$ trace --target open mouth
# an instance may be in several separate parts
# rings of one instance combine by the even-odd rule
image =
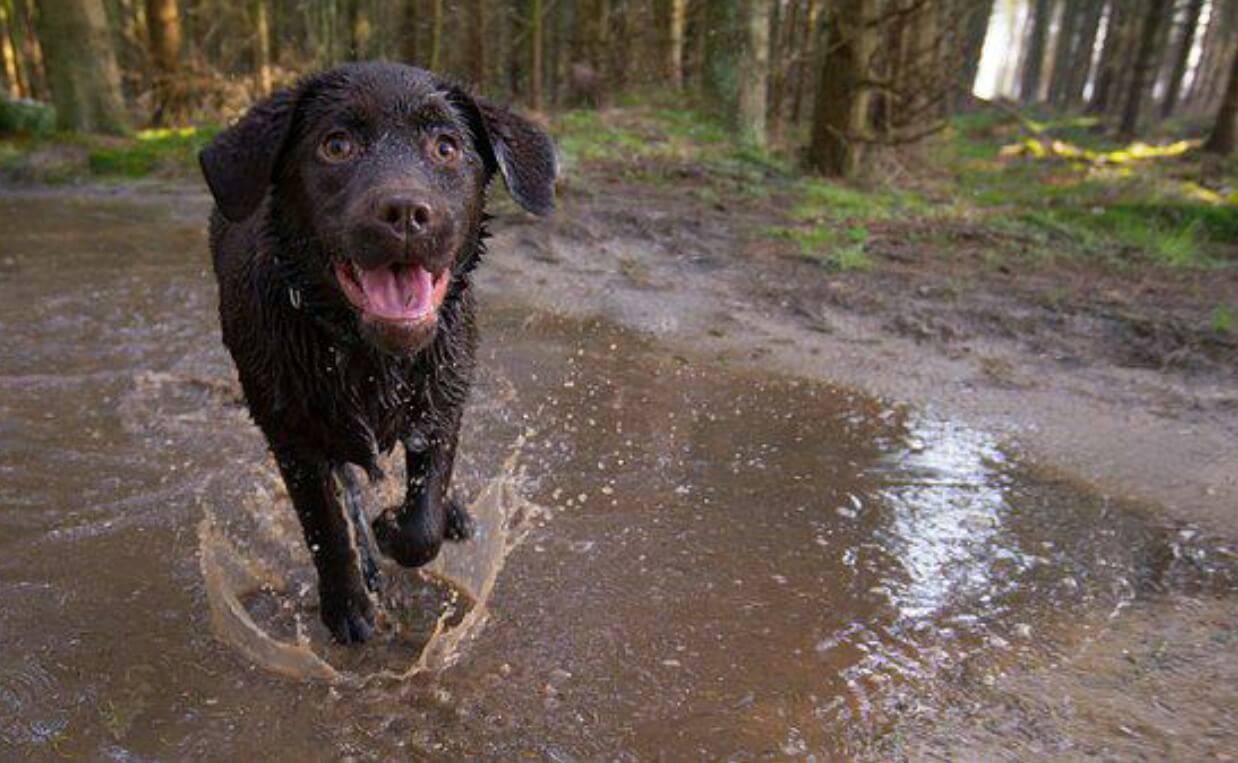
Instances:
[[[362,268],[350,260],[336,260],[334,264],[335,275],[346,297],[365,317],[384,321],[405,323],[423,321],[435,315],[444,298],[450,278],[450,270],[446,269],[436,275],[415,264],[393,263],[370,269]]]

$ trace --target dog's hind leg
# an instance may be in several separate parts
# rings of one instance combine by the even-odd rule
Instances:
[[[378,552],[374,542],[369,522],[365,510],[363,489],[355,469],[346,465],[336,469],[336,473],[347,514],[350,521],[352,537],[359,559],[363,576],[367,587],[372,592],[377,593],[383,585],[382,573],[379,564]]]

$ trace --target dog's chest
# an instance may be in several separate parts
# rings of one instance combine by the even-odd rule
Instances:
[[[323,390],[324,399],[336,403],[331,407],[332,428],[342,432],[353,432],[369,440],[368,446],[384,452],[419,429],[419,424],[430,415],[426,383],[411,364],[381,362],[332,349],[325,380],[329,388]]]

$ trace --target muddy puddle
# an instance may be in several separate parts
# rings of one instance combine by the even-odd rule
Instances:
[[[1149,600],[1206,601],[1232,614],[1233,556],[1226,546],[1021,462],[980,430],[846,390],[684,356],[617,326],[536,312],[481,283],[485,315],[480,375],[463,436],[457,488],[474,508],[482,533],[423,575],[390,568],[386,621],[375,643],[358,650],[331,646],[317,621],[312,575],[293,516],[258,433],[247,419],[218,337],[202,227],[206,201],[188,193],[156,201],[99,195],[0,196],[0,325],[6,344],[0,392],[0,757],[146,759],[762,759],[846,757],[900,752],[904,730],[952,721],[1010,674],[1052,670]],[[372,491],[371,513],[396,498],[381,486]]]

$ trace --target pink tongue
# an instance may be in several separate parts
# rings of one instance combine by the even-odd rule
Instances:
[[[362,288],[365,293],[370,310],[379,317],[399,320],[416,318],[426,313],[431,307],[432,279],[428,271],[418,266],[400,267],[398,274],[393,267],[382,267],[371,270],[361,269],[359,275]]]

